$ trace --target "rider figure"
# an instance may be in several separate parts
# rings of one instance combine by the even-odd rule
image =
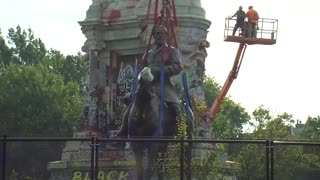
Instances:
[[[162,35],[166,35],[163,37],[167,37],[167,29],[162,25],[156,25],[152,31],[152,35],[155,41],[153,46],[148,52],[147,63],[143,64],[144,67],[148,66],[151,70],[151,72],[154,76],[153,85],[155,88],[156,93],[160,98],[160,71],[162,63],[162,58],[164,63],[164,99],[166,104],[168,108],[168,113],[176,118],[180,118],[182,114],[181,105],[181,101],[176,89],[173,85],[171,81],[171,77],[179,74],[182,70],[181,57],[180,53],[178,49],[174,47],[169,47],[165,42]],[[128,137],[128,123],[130,108],[129,106],[124,116],[122,125],[120,130],[117,136],[120,137]]]

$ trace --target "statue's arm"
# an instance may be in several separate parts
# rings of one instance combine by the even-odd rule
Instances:
[[[165,74],[170,75],[168,76],[173,76],[179,74],[182,70],[181,55],[179,50],[175,48],[172,48],[172,55],[171,64],[165,67]]]
[[[172,60],[168,59],[169,63],[164,66],[164,72],[165,76],[171,76],[178,75],[182,70],[181,56],[179,50],[175,48],[172,48],[171,55],[171,59]],[[160,67],[158,66],[151,66],[152,74],[154,74],[156,76],[160,75]]]

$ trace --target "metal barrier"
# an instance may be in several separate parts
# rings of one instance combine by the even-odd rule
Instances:
[[[185,180],[187,164],[184,156],[188,143],[193,143],[191,170],[192,179],[221,179],[225,177],[232,179],[265,179],[269,180],[278,179],[319,179],[320,175],[320,143],[308,142],[296,142],[265,140],[195,140],[173,139],[119,139],[85,138],[81,139],[71,138],[12,138],[4,136],[0,138],[0,177],[4,180],[26,179],[30,180],[45,179],[57,179],[62,180],[67,179],[78,180],[89,179],[93,180],[112,179],[133,179],[135,163],[131,149],[129,144],[134,142],[155,143],[170,143],[169,148],[164,162],[165,166],[164,170],[169,177],[178,177]],[[120,149],[110,145],[119,142],[126,143],[125,148]]]
[[[277,40],[278,26],[278,20],[276,19],[264,18],[260,18],[257,24],[257,38],[268,39],[273,40]],[[235,19],[231,19],[228,17],[225,18],[225,24],[224,35],[225,39],[227,36],[232,36],[233,30],[235,26],[236,22],[236,20]],[[241,30],[240,28],[237,30],[238,34],[242,34]],[[248,22],[245,22],[245,26],[244,29],[247,29],[247,26],[246,28]]]

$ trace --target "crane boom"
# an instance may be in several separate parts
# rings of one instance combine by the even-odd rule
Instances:
[[[240,43],[239,46],[235,59],[233,66],[229,74],[227,79],[224,84],[220,92],[216,98],[211,108],[210,112],[212,117],[215,117],[221,105],[223,99],[226,95],[233,82],[237,77],[239,71],[247,45],[244,43]]]

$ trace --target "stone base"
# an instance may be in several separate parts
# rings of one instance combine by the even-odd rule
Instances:
[[[79,161],[69,161],[71,162],[63,161],[57,161],[49,163],[48,168],[51,173],[50,180],[90,180],[91,174],[91,161],[87,160],[88,161],[83,160]],[[134,161],[111,161],[101,160],[98,165],[99,167],[97,175],[98,175],[98,179],[122,179],[120,180],[134,179],[135,175],[134,169],[135,163]]]

